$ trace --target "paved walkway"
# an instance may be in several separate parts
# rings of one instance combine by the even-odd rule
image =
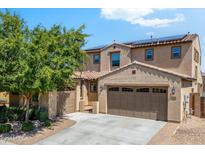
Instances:
[[[97,144],[104,145],[132,144],[136,145],[141,144],[147,144],[152,137],[166,124],[166,122],[151,120],[135,118],[126,117],[110,115],[100,114],[76,113],[66,115],[66,117],[78,122],[75,125],[60,132],[41,141],[36,144],[46,144],[51,145],[55,144],[66,145],[95,145]]]

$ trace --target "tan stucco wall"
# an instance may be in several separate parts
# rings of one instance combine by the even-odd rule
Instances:
[[[54,92],[50,92],[42,94],[41,94],[39,98],[39,102],[38,102],[41,107],[44,107],[48,109],[49,117],[50,118],[52,118],[56,116],[57,114],[57,91],[52,91]]]
[[[101,51],[101,58],[100,71],[110,71],[112,70],[110,62],[110,53],[120,51],[120,67],[121,67],[130,63],[131,63],[131,59],[130,48],[123,46],[119,45],[112,45],[108,47]],[[115,46],[115,48],[113,47]]]
[[[80,97],[80,80],[76,81],[76,105],[75,108],[76,106],[76,111],[79,111],[79,107]]]
[[[83,86],[82,91],[83,89],[83,95],[84,105],[89,105],[88,102],[89,104],[88,99],[88,94],[89,86],[89,82],[86,80],[85,79]]]
[[[194,40],[192,44],[192,60],[193,58],[192,63],[192,71],[193,69],[192,74],[192,76],[195,77],[195,67],[196,65],[198,69],[197,72],[197,82],[196,80],[193,84],[194,92],[197,93],[198,93],[198,92],[202,94],[202,89],[204,88],[200,86],[204,83],[203,82],[201,74],[201,62],[198,63],[194,61],[194,49],[196,49],[199,53],[199,57],[201,57],[201,50],[200,45],[199,38],[198,38]]]
[[[153,61],[146,61],[145,58],[145,50],[149,48],[140,48],[132,49],[132,61],[136,61],[135,60],[145,63],[153,65],[159,67],[163,68],[180,73],[190,75],[191,77],[192,73],[192,63],[189,62],[191,62],[192,54],[192,50],[191,43],[183,43],[185,44],[170,45],[162,46],[150,47],[154,49],[154,57]],[[172,59],[171,56],[171,50],[172,46],[181,46],[181,58],[179,59]]]
[[[181,102],[182,107],[181,108],[181,112],[184,113],[185,111],[189,113],[189,102],[187,103],[185,103],[184,96],[188,96],[188,101],[190,98],[190,94],[192,91],[192,83],[187,81],[182,81],[181,86],[181,100],[182,104]]]
[[[70,113],[75,112],[76,98],[76,91],[74,90],[70,90],[68,91],[58,91],[57,94],[57,113],[58,115],[62,115]]]
[[[88,71],[94,71],[99,72],[100,70],[100,64],[94,64],[93,61],[93,55],[98,54],[100,54],[100,52],[96,53],[87,53],[86,65],[85,70]]]
[[[181,100],[181,79],[177,77],[148,68],[140,66],[136,64],[135,64],[125,68],[119,70],[99,79],[98,92],[98,97],[100,108],[100,112],[103,113],[107,113],[107,85],[120,85],[141,86],[168,86],[168,120],[171,121],[178,121],[178,122],[182,120],[182,116],[181,107],[182,109]],[[171,91],[174,86],[175,90],[175,95],[173,96],[171,95]],[[132,70],[136,70],[136,74],[134,75],[132,74]]]

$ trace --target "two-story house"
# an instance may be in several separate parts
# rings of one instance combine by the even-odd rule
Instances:
[[[76,89],[77,94],[76,101],[76,110],[79,110],[79,103],[80,99],[83,100],[85,106],[92,106],[92,102],[99,101],[99,111],[102,113],[117,115],[151,119],[181,122],[185,113],[189,107],[189,93],[202,92],[201,61],[201,51],[199,37],[197,34],[186,34],[167,37],[149,39],[123,43],[114,43],[85,50],[88,57],[85,70],[81,72],[76,73],[76,78],[78,82]]]

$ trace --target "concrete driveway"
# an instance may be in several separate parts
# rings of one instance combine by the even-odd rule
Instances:
[[[60,132],[37,143],[38,144],[47,144],[51,145],[55,144],[66,145],[94,145],[98,144],[103,145],[107,145],[130,144],[147,144],[150,139],[166,124],[166,122],[158,121],[143,119],[127,117],[118,116],[101,114],[77,113],[73,113],[65,116],[78,122],[75,125]]]

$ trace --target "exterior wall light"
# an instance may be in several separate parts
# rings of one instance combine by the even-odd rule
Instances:
[[[103,89],[103,86],[100,86],[100,93]]]
[[[174,95],[175,95],[175,87],[173,87],[171,91],[171,94]]]

